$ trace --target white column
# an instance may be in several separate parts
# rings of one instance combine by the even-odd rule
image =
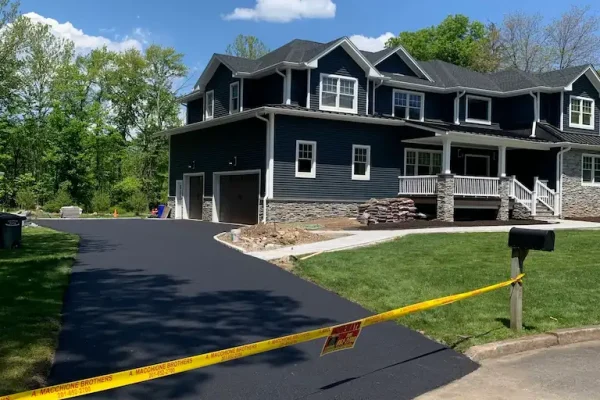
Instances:
[[[306,108],[311,108],[311,71],[309,68],[307,71],[307,91]]]
[[[498,149],[498,176],[501,177],[506,177],[506,146],[499,146]]]
[[[442,170],[443,174],[451,174],[450,160],[451,158],[451,142],[450,138],[446,137],[444,138],[443,139],[443,144],[442,165]]]
[[[285,104],[290,105],[291,103],[291,90],[292,76],[292,72],[291,68],[286,70],[286,74],[285,85],[286,83],[285,92],[285,96],[286,100]]]
[[[367,115],[371,114],[369,112],[369,79],[367,75],[366,95],[366,113]]]
[[[240,97],[240,101],[239,99],[240,105],[240,111],[241,113],[244,109],[244,78],[241,78],[240,89],[240,94],[239,92]]]

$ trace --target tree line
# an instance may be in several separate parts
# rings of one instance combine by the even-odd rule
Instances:
[[[116,206],[138,212],[147,211],[150,206],[167,200],[168,142],[164,137],[156,136],[157,132],[180,125],[179,106],[176,100],[174,84],[188,74],[181,55],[172,48],[152,45],[141,51],[133,48],[122,52],[113,52],[104,47],[85,54],[77,54],[73,43],[53,35],[48,26],[36,23],[18,14],[18,5],[10,0],[0,0],[0,173],[0,203],[5,207],[31,208],[38,205],[49,211],[56,211],[63,205],[79,205],[87,211],[104,212]]]

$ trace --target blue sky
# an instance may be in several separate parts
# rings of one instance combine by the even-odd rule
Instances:
[[[240,33],[257,36],[273,49],[295,38],[329,42],[336,37],[358,35],[355,42],[365,49],[373,49],[380,45],[386,33],[397,33],[403,30],[415,30],[438,23],[449,14],[461,13],[483,22],[500,21],[506,13],[517,10],[532,13],[542,12],[545,19],[551,19],[567,9],[570,4],[556,0],[504,0],[500,1],[480,0],[438,0],[406,2],[395,0],[171,0],[21,0],[21,11],[41,22],[50,23],[58,35],[72,38],[83,51],[102,44],[118,50],[131,46],[142,48],[150,43],[172,46],[185,55],[185,62],[197,77],[214,52],[224,52],[227,45]],[[600,13],[600,4],[596,1],[592,5],[594,12]]]

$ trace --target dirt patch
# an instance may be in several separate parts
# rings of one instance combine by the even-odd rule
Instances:
[[[240,228],[239,240],[235,243],[231,232],[222,233],[219,238],[234,245],[242,248],[247,251],[258,251],[271,250],[283,247],[292,246],[328,240],[345,235],[344,234],[332,235],[319,234],[296,226],[288,226],[287,224],[269,223],[271,224],[260,224],[252,226]]]
[[[391,230],[414,229],[445,227],[459,227],[496,226],[519,225],[543,225],[549,223],[545,221],[531,220],[518,220],[500,221],[492,220],[470,221],[461,221],[447,222],[435,220],[414,220],[412,221],[389,223],[373,224],[365,226],[360,226],[358,230]]]

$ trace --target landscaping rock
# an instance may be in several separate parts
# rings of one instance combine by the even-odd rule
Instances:
[[[408,198],[389,198],[385,199],[372,199],[365,203],[358,206],[358,215],[357,220],[362,224],[368,225],[371,224],[396,222],[411,221],[417,219],[424,219],[427,217],[423,214],[418,212],[413,200]]]

